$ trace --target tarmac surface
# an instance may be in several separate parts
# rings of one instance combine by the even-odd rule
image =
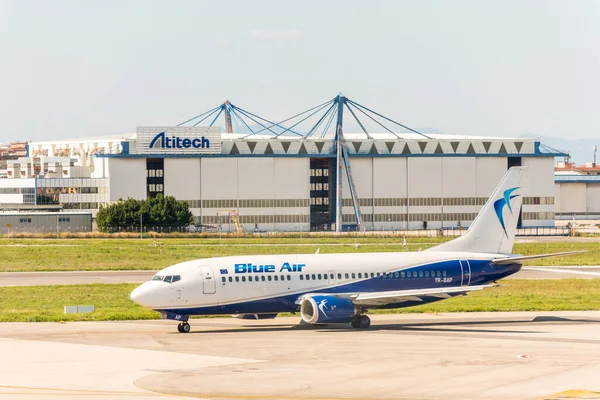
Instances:
[[[372,315],[372,329],[358,332],[343,324],[318,327],[297,325],[299,318],[290,317],[257,321],[217,318],[192,320],[192,333],[179,334],[173,321],[86,322],[66,323],[0,323],[0,398],[5,399],[123,398],[168,399],[182,398],[275,400],[323,399],[533,399],[600,398],[600,312],[527,312],[523,313],[479,313]]]
[[[80,271],[58,272],[4,272],[0,273],[0,286],[23,286],[46,285],[84,284],[97,283],[141,283],[150,279],[158,271],[138,270],[132,271]],[[508,278],[511,279],[552,279],[575,278],[600,278],[600,266],[584,266],[580,267],[566,266],[554,266],[550,267],[525,267],[518,273]]]

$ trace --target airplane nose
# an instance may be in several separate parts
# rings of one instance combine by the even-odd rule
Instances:
[[[130,295],[131,300],[140,305],[146,307],[148,307],[148,291],[144,284],[140,285],[142,286],[139,286],[132,291]]]

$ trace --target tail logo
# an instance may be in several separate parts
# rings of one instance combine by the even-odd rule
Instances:
[[[512,211],[511,200],[521,195],[513,195],[511,194],[520,187],[516,187],[505,190],[503,194],[503,197],[499,199],[494,202],[494,208],[499,221],[503,229],[506,236],[508,237],[505,224],[503,213],[504,207],[507,206],[512,216]]]

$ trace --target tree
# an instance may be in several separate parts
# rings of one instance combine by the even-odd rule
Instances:
[[[130,198],[126,200],[121,199],[117,202],[108,206],[101,205],[96,217],[96,222],[99,230],[103,232],[135,226],[139,226],[141,221],[143,226],[181,228],[190,225],[193,221],[193,215],[189,209],[188,204],[184,201],[177,201],[174,197],[170,196],[164,197],[160,194],[155,197],[144,200],[137,200]]]

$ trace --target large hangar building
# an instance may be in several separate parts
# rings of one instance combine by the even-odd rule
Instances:
[[[93,145],[94,154],[88,154],[76,143],[57,145],[30,143],[30,149],[53,157],[57,151],[77,157],[83,153],[87,163],[94,166],[94,178],[103,182],[106,203],[128,198],[144,199],[161,193],[187,202],[200,223],[231,231],[229,212],[235,210],[244,231],[282,231],[438,229],[468,227],[508,168],[515,166],[529,166],[529,185],[520,192],[524,199],[520,224],[524,227],[554,226],[554,156],[564,156],[534,139],[500,138],[442,135],[425,135],[413,130],[406,133],[394,133],[386,128],[383,133],[368,133],[361,123],[361,133],[342,133],[342,113],[346,98],[338,95],[331,107],[337,107],[337,130],[317,134],[311,129],[307,134],[291,135],[278,125],[279,130],[252,134],[228,133],[214,126],[138,127],[137,134],[125,137],[112,147],[99,150]],[[231,132],[232,105],[226,101],[221,107],[225,114],[227,131]]]
[[[334,140],[303,138],[244,137],[234,134],[221,134],[220,148],[211,154],[191,151],[184,154],[168,149],[138,152],[147,142],[138,143],[139,137],[128,142],[129,151],[106,156],[111,201],[131,197],[140,199],[160,192],[188,202],[193,212],[204,225],[229,224],[226,209],[239,210],[240,222],[245,230],[305,231],[334,229],[336,213],[336,157]],[[509,167],[521,165],[530,167],[530,186],[521,193],[524,197],[522,226],[554,226],[554,155],[540,151],[539,141],[531,140],[498,138],[436,137],[426,140],[405,135],[401,139],[382,134],[371,140],[360,134],[345,134],[345,144],[349,154],[351,174],[356,189],[364,230],[433,229],[468,226]],[[345,168],[343,169],[342,198],[342,220],[344,225],[352,226],[357,223]],[[201,134],[188,127],[180,130],[179,137],[200,138]],[[167,126],[157,129],[165,132]]]

